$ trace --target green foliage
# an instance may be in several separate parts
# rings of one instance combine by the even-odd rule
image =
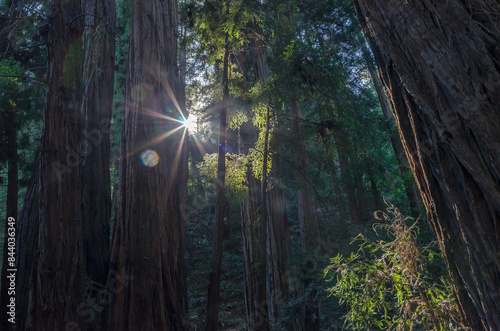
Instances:
[[[246,176],[246,159],[245,155],[226,153],[226,171],[225,182],[226,194],[239,203],[245,199],[247,190],[244,184]],[[197,165],[201,175],[206,176],[207,180],[211,181],[215,184],[217,176],[218,153],[214,153],[210,154],[205,154],[202,162]]]
[[[349,311],[345,317],[347,325],[352,329],[413,330],[425,329],[454,330],[460,329],[457,306],[452,295],[448,279],[444,275],[438,280],[436,274],[431,274],[429,270],[436,257],[441,258],[441,254],[433,250],[431,245],[423,247],[417,246],[418,227],[412,218],[404,217],[394,205],[388,204],[388,214],[381,213],[383,223],[374,225],[375,234],[380,238],[378,231],[383,230],[388,238],[371,241],[361,234],[356,237],[355,241],[359,242],[357,252],[353,252],[346,258],[340,255],[330,260],[331,264],[323,271],[330,281],[335,279],[336,284],[328,289],[331,295],[338,297],[341,304],[347,305]]]

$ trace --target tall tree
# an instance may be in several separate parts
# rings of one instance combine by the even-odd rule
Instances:
[[[12,324],[8,321],[7,306],[10,302],[9,288],[11,282],[7,277],[9,273],[7,269],[15,269],[13,264],[8,263],[8,256],[15,257],[15,237],[10,235],[15,233],[18,209],[18,177],[19,169],[18,162],[17,137],[15,111],[11,108],[2,109],[2,114],[7,140],[8,173],[7,192],[7,203],[5,224],[2,266],[1,275],[1,285],[0,300],[2,316],[0,318],[0,322],[6,331]],[[14,232],[11,230],[9,228],[14,229]]]
[[[116,230],[112,245],[111,270],[107,283],[110,288],[124,277],[133,277],[132,281],[121,288],[111,301],[107,318],[107,328],[111,330],[181,330],[186,328],[187,296],[185,284],[185,215],[183,210],[185,206],[186,176],[183,152],[185,132],[178,122],[183,117],[179,96],[179,76],[177,64],[177,35],[178,21],[176,0],[162,1],[158,0],[148,1],[133,0],[132,4],[125,112],[123,116],[120,176],[119,209],[116,216]]]
[[[86,141],[84,153],[85,159],[82,165],[84,169],[82,211],[84,241],[83,245],[86,258],[86,274],[89,279],[103,285],[106,283],[109,266],[110,247],[109,238],[109,224],[111,212],[110,153],[110,131],[113,94],[114,68],[114,32],[116,16],[115,0],[98,1],[94,0],[86,0],[85,5],[85,30],[83,36],[83,41],[85,53],[83,80],[86,86],[82,101],[82,111],[84,118],[84,132]]]
[[[83,70],[84,56],[81,39],[84,28],[84,21],[82,3],[78,0],[54,0],[51,5],[51,19],[48,44],[49,59],[47,104],[45,112],[40,162],[39,199],[40,197],[38,248],[39,254],[36,272],[36,281],[33,304],[33,328],[41,330],[65,329],[67,325],[77,323],[84,330],[87,326],[77,312],[78,305],[84,301],[85,287],[85,261],[83,248],[82,215],[81,207],[83,182],[81,148],[80,144],[85,141],[81,125],[80,107],[83,87]]]
[[[317,276],[310,269],[308,262],[315,261],[316,257],[314,252],[317,243],[320,238],[318,218],[316,212],[316,202],[314,189],[304,178],[300,178],[302,183],[297,191],[298,209],[298,214],[302,244],[302,251],[306,257],[306,261],[303,266],[303,279],[304,289],[306,294],[304,312],[304,330],[320,330],[319,318],[318,303],[315,297],[317,293],[314,280]],[[295,124],[295,132],[299,140],[298,144],[300,148],[296,150],[295,161],[301,176],[306,175],[309,169],[309,160],[306,151],[306,145],[304,141],[304,136],[300,129],[300,125],[298,120],[303,118],[302,110],[298,102],[294,100],[291,106],[292,113],[296,119]]]
[[[500,102],[500,53],[499,48],[500,24],[497,18],[500,11],[500,4],[495,0],[483,0],[474,2],[454,0],[440,2],[418,1],[370,1],[358,0],[354,2],[362,28],[375,56],[386,92],[393,108],[405,151],[420,189],[427,214],[442,250],[465,323],[473,330],[500,330],[500,259],[498,253],[500,249],[500,116],[498,109]]]
[[[19,308],[16,312],[16,326],[18,330],[32,330],[33,319],[35,280],[37,265],[37,261],[36,257],[38,245],[39,217],[39,184],[40,170],[37,168],[28,186],[20,216],[17,221],[16,234],[16,253],[17,251],[16,262],[17,275],[16,284],[16,304]]]
[[[209,284],[207,298],[206,330],[218,330],[218,325],[220,286],[222,259],[222,253],[224,237],[224,219],[226,215],[227,203],[225,195],[226,157],[227,142],[226,131],[227,122],[226,121],[229,98],[229,33],[226,31],[225,38],[222,79],[223,91],[222,108],[220,112],[219,139],[216,187],[216,198],[215,213],[214,236],[212,252],[211,270],[209,276]],[[229,14],[229,0],[225,1],[226,19]]]

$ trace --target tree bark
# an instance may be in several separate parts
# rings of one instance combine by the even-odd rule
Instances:
[[[268,166],[269,147],[270,119],[270,107],[268,104],[266,114],[266,124],[265,124],[262,171],[261,194],[261,208],[259,230],[258,252],[257,295],[257,301],[262,312],[262,322],[258,324],[256,330],[266,331],[270,329],[269,324],[269,309],[267,297],[267,262],[268,226],[268,176],[267,172]]]
[[[341,189],[340,190],[340,185],[338,177],[338,171],[330,153],[328,153],[329,155],[329,159],[332,164],[331,167],[331,171],[332,185],[333,185],[337,203],[339,211],[339,217],[342,224],[345,221],[347,213],[344,200]],[[328,149],[331,150],[331,148]]]
[[[355,191],[355,187],[353,181],[347,158],[344,153],[338,150],[339,163],[340,167],[341,176],[346,188],[348,197],[349,207],[351,218],[354,224],[360,224],[362,223],[360,211],[358,208],[358,204]]]
[[[362,28],[374,53],[388,97],[393,108],[405,151],[420,189],[427,214],[444,255],[465,324],[473,330],[500,330],[500,324],[500,220],[500,115],[497,108],[500,103],[500,24],[495,18],[500,11],[500,5],[496,0],[468,1],[453,0],[440,2],[420,1],[366,1],[356,0],[355,4]]]
[[[406,194],[411,208],[415,211],[420,210],[420,201],[419,197],[420,195],[418,188],[414,182],[408,182],[407,178],[409,174],[410,168],[400,137],[393,136],[391,133],[390,139],[398,164],[399,171],[403,179]],[[378,71],[373,62],[370,52],[367,47],[364,38],[360,35],[359,41],[362,52],[364,58],[381,106],[382,111],[386,120],[392,125],[394,116],[393,116],[390,103],[384,90],[383,84],[378,75]]]
[[[15,237],[16,222],[18,222],[18,171],[19,169],[17,145],[17,133],[15,113],[12,109],[3,109],[3,115],[5,128],[7,139],[7,158],[8,166],[7,199],[7,203],[5,224],[2,266],[1,275],[1,281],[0,302],[1,306],[0,310],[1,314],[0,322],[4,330],[9,330],[13,324],[7,320],[11,317],[7,314],[10,309],[6,306],[10,304],[11,296],[15,298],[15,294],[9,294],[9,290],[11,281],[6,277],[12,274],[8,269],[15,269],[15,262],[8,261],[10,257],[16,258],[15,242],[16,236]],[[9,227],[15,231],[9,231]]]
[[[38,234],[39,230],[39,205],[40,169],[37,167],[28,186],[20,216],[17,222],[16,235],[17,239],[16,246],[16,252],[17,256],[16,263],[17,274],[16,285],[16,324],[17,330],[32,330],[35,292],[35,278],[37,267]]]
[[[247,175],[248,195],[242,205],[242,236],[243,242],[245,293],[245,303],[246,319],[248,326],[252,329],[256,329],[258,325],[263,313],[260,309],[257,293],[258,277],[257,273],[258,257],[259,223],[258,225],[259,215],[258,211],[259,207],[259,198],[260,194],[257,181],[252,172],[251,164],[247,164]],[[246,138],[244,131],[242,135]]]
[[[85,83],[85,89],[82,104],[82,115],[85,121],[84,128],[85,142],[84,146],[83,179],[84,184],[82,206],[83,232],[84,237],[83,244],[86,257],[86,274],[89,280],[99,283],[101,287],[105,285],[109,271],[110,243],[111,192],[110,171],[110,130],[113,95],[114,71],[114,30],[116,18],[115,0],[98,1],[94,0],[87,0],[85,4],[85,30],[83,36],[83,40],[85,51],[85,58],[83,78]]]
[[[214,238],[212,252],[211,270],[209,276],[209,284],[207,297],[206,330],[209,331],[218,330],[219,301],[220,293],[220,284],[224,235],[224,220],[226,213],[225,181],[226,169],[225,161],[226,157],[226,125],[227,107],[229,99],[229,84],[228,80],[229,60],[229,34],[226,32],[225,41],[225,49],[223,61],[223,107],[220,114],[218,162],[216,185],[216,200],[215,213]],[[226,1],[226,15],[229,15],[229,1]]]
[[[372,192],[376,209],[382,211],[383,209],[382,200],[380,196],[375,177],[372,170],[369,165],[373,163],[368,160],[367,159],[365,164],[367,164],[368,166],[367,171],[369,178],[372,190]]]
[[[108,279],[108,289],[113,293],[106,322],[108,330],[182,330],[186,329],[187,295],[185,284],[186,268],[184,257],[185,251],[185,218],[186,166],[184,148],[185,129],[174,119],[182,120],[183,105],[179,104],[179,76],[177,64],[177,0],[161,1],[157,0],[147,1],[133,0],[130,33],[130,47],[126,89],[126,106],[123,118],[120,175],[119,209],[116,222],[116,235],[112,244],[111,269]],[[145,159],[144,151],[149,151],[150,159]]]
[[[282,304],[290,300],[288,257],[288,251],[289,229],[286,206],[286,198],[280,183],[281,174],[280,167],[280,158],[278,154],[276,140],[272,139],[270,143],[272,153],[272,170],[269,181],[268,204],[269,219],[268,230],[268,254],[269,258],[268,283],[268,290],[269,314],[272,319],[277,321]]]
[[[83,71],[84,55],[81,38],[84,28],[83,10],[81,1],[56,0],[52,2],[51,9],[48,48],[49,58],[47,102],[41,146],[39,195],[40,201],[38,258],[33,306],[33,330],[58,330],[79,327],[83,330],[95,328],[85,323],[77,308],[85,300],[85,261],[82,230],[83,222],[81,206],[83,184],[83,155],[82,145],[85,140],[82,130],[82,120],[80,109],[83,87]]]
[[[302,248],[305,258],[303,262],[302,274],[305,296],[306,294],[304,316],[304,330],[309,330],[314,331],[320,329],[319,316],[318,311],[319,307],[316,297],[317,294],[315,280],[316,276],[314,268],[316,261],[316,249],[318,241],[320,237],[318,217],[316,213],[316,201],[314,191],[309,182],[305,182],[302,178],[302,184],[297,192],[298,208],[298,214],[302,243]],[[298,102],[294,99],[291,106],[293,114],[297,120],[295,123],[295,130],[299,140],[299,148],[295,157],[295,161],[302,176],[307,175],[309,166],[309,160],[306,153],[306,146],[302,134],[298,120],[302,118],[302,111]]]

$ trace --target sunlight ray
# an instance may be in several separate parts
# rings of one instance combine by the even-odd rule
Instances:
[[[180,126],[176,128],[168,131],[143,143],[138,146],[134,147],[131,152],[128,153],[128,157],[133,157],[133,155],[140,151],[144,149],[146,149],[160,142],[184,127]]]
[[[143,112],[148,115],[154,117],[167,120],[174,121],[182,124],[185,123],[181,120],[162,114],[146,108],[143,108]]]
[[[183,127],[184,129],[181,139],[179,141],[179,145],[176,152],[174,159],[172,171],[171,169],[170,174],[170,178],[169,182],[171,186],[175,181],[175,177],[178,175],[177,173],[179,165],[179,162],[187,131],[187,127]],[[171,187],[167,187],[167,197],[168,197],[171,191]]]
[[[161,83],[164,89],[167,91],[168,95],[181,116],[182,116],[184,122],[186,119],[186,118],[183,113],[175,95],[172,90],[167,80],[162,80]]]
[[[196,136],[197,135],[190,135],[193,137],[196,144],[202,155],[206,154],[206,151]]]

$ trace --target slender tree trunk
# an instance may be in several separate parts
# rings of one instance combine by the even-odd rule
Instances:
[[[302,248],[305,258],[303,262],[303,276],[302,274],[304,288],[306,295],[306,303],[304,309],[304,330],[320,330],[320,325],[318,315],[319,306],[316,297],[315,279],[317,276],[314,269],[316,262],[315,250],[320,236],[318,218],[316,212],[316,203],[313,189],[310,184],[302,179],[303,183],[297,192],[298,208],[298,215],[302,240]],[[300,142],[295,159],[297,165],[301,174],[306,176],[309,166],[309,160],[306,153],[306,146],[300,128],[298,120],[302,118],[302,112],[299,103],[294,100],[291,105],[292,114],[298,119],[294,124],[296,133]]]
[[[15,258],[17,254],[15,247],[16,238],[15,234],[18,210],[18,168],[17,135],[15,112],[10,109],[4,109],[3,117],[7,139],[8,180],[7,185],[7,203],[5,224],[2,266],[1,275],[1,281],[0,302],[1,306],[0,310],[1,314],[0,322],[4,330],[8,330],[14,325],[7,320],[12,317],[8,313],[11,309],[7,307],[10,303],[11,298],[15,298],[15,294],[12,293],[11,280],[8,276],[16,275],[16,273],[8,270],[15,270]]]
[[[251,165],[248,163],[247,174],[248,195],[242,206],[242,234],[243,242],[245,293],[245,306],[247,323],[251,329],[256,329],[258,325],[258,321],[262,318],[262,313],[259,308],[257,292],[258,277],[257,273],[259,229],[258,220],[259,196],[260,194],[257,181],[252,172]],[[241,134],[245,137],[244,133]]]
[[[371,168],[369,167],[368,166],[367,171],[371,185],[372,193],[374,198],[375,206],[377,210],[383,210],[382,200],[380,196],[378,188],[376,182],[375,177]],[[366,164],[370,164],[368,160],[367,159]]]
[[[272,153],[272,169],[271,178],[269,181],[268,204],[269,216],[268,233],[269,237],[268,244],[269,268],[268,273],[268,291],[269,313],[271,318],[275,320],[278,319],[280,310],[283,303],[289,301],[290,297],[289,283],[288,252],[289,228],[286,207],[286,202],[285,195],[281,187],[280,182],[281,175],[280,168],[280,159],[277,150],[277,144],[275,139],[270,142]]]
[[[206,331],[218,330],[218,325],[220,284],[224,235],[224,219],[226,215],[227,204],[225,196],[225,183],[226,167],[225,163],[226,138],[226,124],[227,106],[229,98],[228,72],[229,66],[229,34],[226,32],[225,41],[225,50],[223,62],[223,84],[224,88],[223,95],[223,107],[220,114],[218,162],[216,189],[216,197],[214,235],[212,254],[211,269],[209,277],[209,283],[207,301],[206,326]],[[229,1],[226,1],[226,14],[229,14]]]
[[[179,105],[179,76],[177,64],[177,1],[146,1],[132,0],[132,10],[129,60],[126,89],[126,102],[122,131],[122,161],[120,167],[120,194],[116,225],[116,235],[113,241],[110,273],[108,277],[108,289],[113,293],[106,322],[108,330],[182,330],[186,329],[187,295],[185,285],[186,269],[184,257],[185,251],[185,219],[186,169],[185,155],[183,150],[186,131],[179,123],[171,118],[182,118],[183,105]]]
[[[354,224],[361,224],[361,219],[360,210],[358,209],[354,183],[352,177],[349,167],[348,161],[344,153],[339,150],[338,152],[339,162],[342,180],[343,180],[347,191],[348,196],[349,206],[351,217]]]
[[[331,148],[328,148],[329,152],[328,150],[329,159],[331,163],[331,173],[332,183],[336,197],[337,205],[338,205],[340,221],[343,223],[347,216],[347,212],[342,192],[340,188],[340,185],[338,175],[338,171],[335,164],[330,152]]]
[[[47,106],[45,112],[43,133],[41,147],[39,196],[40,200],[40,218],[38,250],[39,255],[36,274],[35,297],[33,301],[33,330],[59,330],[78,327],[83,330],[90,328],[78,312],[78,306],[85,300],[85,273],[86,267],[83,246],[83,221],[81,208],[83,183],[82,146],[86,141],[82,131],[82,119],[80,109],[83,87],[83,70],[84,56],[81,37],[83,33],[84,21],[82,3],[78,1],[57,0],[52,2],[51,9],[48,48],[49,57]]]
[[[262,297],[259,300],[260,305],[266,308],[269,318],[278,318],[279,311],[283,302],[289,300],[288,259],[288,244],[287,239],[288,229],[288,222],[286,212],[286,207],[284,194],[281,188],[277,184],[279,180],[279,155],[275,153],[270,157],[273,159],[271,172],[276,180],[274,186],[272,181],[266,173],[263,179],[269,182],[262,186],[262,196],[261,219],[265,221],[264,223],[260,222],[262,227],[267,223],[266,235],[267,237],[267,255],[264,261],[267,269],[267,277],[266,284],[267,300],[264,306]],[[267,82],[269,75],[266,44],[262,34],[261,28],[255,28],[255,35],[251,37],[252,49],[251,53],[252,59],[252,63],[256,80],[265,83]],[[268,105],[266,121],[265,141],[263,171],[267,173],[267,163],[270,148],[276,150],[273,146],[277,146],[273,138],[268,135],[273,129],[273,124],[271,121],[271,105]],[[264,228],[260,228],[262,233]],[[264,323],[269,323],[268,319]]]
[[[261,208],[259,229],[258,258],[257,301],[259,308],[262,312],[262,321],[257,326],[256,330],[260,330],[265,331],[269,330],[269,309],[267,297],[267,241],[268,237],[267,233],[268,229],[268,179],[267,171],[268,167],[269,147],[270,119],[270,106],[267,106],[264,142],[261,190]]]
[[[94,0],[87,0],[85,4],[85,31],[83,37],[85,51],[84,78],[85,88],[82,106],[82,111],[85,122],[84,133],[85,137],[84,150],[85,161],[83,163],[83,192],[82,209],[84,240],[83,245],[86,257],[86,273],[89,280],[99,283],[101,289],[105,284],[109,270],[110,244],[111,189],[110,172],[110,130],[113,95],[114,71],[114,29],[116,18],[115,0],[98,1]]]
[[[405,151],[420,189],[427,214],[443,252],[464,321],[472,330],[500,330],[500,322],[500,187],[500,115],[497,110],[500,103],[500,56],[499,45],[500,25],[496,17],[500,10],[500,4],[495,0],[484,0],[472,2],[456,0],[431,2],[427,1],[367,1],[355,0],[355,6],[364,32],[375,56],[387,94],[393,108]]]
[[[37,266],[38,233],[39,231],[39,203],[40,171],[38,166],[28,186],[23,205],[17,225],[16,234],[17,239],[16,246],[16,267],[17,271],[16,290],[16,324],[17,330],[33,330],[33,314],[35,294],[35,281]]]

